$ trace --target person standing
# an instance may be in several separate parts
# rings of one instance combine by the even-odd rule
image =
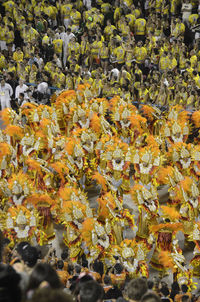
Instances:
[[[188,19],[192,12],[192,5],[190,1],[189,0],[185,0],[183,4],[182,5],[181,11],[182,13],[182,18],[183,22],[184,22],[188,23]]]
[[[11,97],[13,94],[13,90],[10,84],[6,83],[4,78],[1,78],[0,83],[0,96],[1,110],[6,109],[4,108],[9,108],[11,107],[10,102]]]
[[[25,82],[21,79],[19,79],[19,84],[16,88],[15,94],[15,98],[19,99],[17,98],[19,98],[19,94],[21,93],[25,93],[26,90],[28,90],[28,86],[23,83]],[[26,94],[25,97],[26,99]]]

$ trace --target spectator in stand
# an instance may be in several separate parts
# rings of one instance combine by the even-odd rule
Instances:
[[[43,288],[36,291],[33,296],[30,300],[27,301],[32,302],[53,302],[57,301],[62,302],[72,302],[74,301],[72,296],[63,292],[63,291],[58,290],[54,289],[47,288]]]
[[[162,301],[159,296],[154,293],[148,293],[144,295],[143,296],[141,300],[141,302],[160,302]]]
[[[21,79],[19,80],[19,84],[16,88],[15,93],[15,98],[19,99],[17,98],[19,98],[19,94],[22,93],[24,93],[25,98],[27,98],[27,95],[25,93],[28,88],[28,86],[23,83],[25,82]]]
[[[104,292],[103,288],[100,284],[93,280],[85,282],[83,282],[80,286],[78,291],[77,300],[77,301],[82,302],[98,302],[103,301]]]
[[[5,302],[21,302],[21,298],[22,296],[21,291],[19,286],[20,280],[20,276],[10,265],[4,264],[0,264],[0,301]]]
[[[9,108],[11,107],[10,102],[11,98],[13,94],[13,90],[11,86],[9,85],[11,84],[6,83],[4,78],[1,78],[0,81],[0,96],[1,110],[3,110],[5,108]]]
[[[37,288],[41,288],[47,286],[48,286],[53,289],[58,289],[62,288],[62,285],[58,276],[56,272],[49,264],[45,263],[40,263],[36,265],[32,272],[30,276],[29,283],[27,289],[27,294],[28,298],[32,297],[34,292]]]
[[[127,298],[134,301],[140,301],[142,297],[147,291],[148,290],[147,281],[145,279],[141,278],[136,278],[138,279],[134,279],[129,282],[125,290]]]
[[[57,273],[60,279],[64,286],[66,286],[68,278],[68,275],[67,271],[64,270],[64,262],[62,260],[58,260],[57,263]]]

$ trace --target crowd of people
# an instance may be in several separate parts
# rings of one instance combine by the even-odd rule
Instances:
[[[2,263],[0,267],[0,301],[13,301],[29,300],[36,301],[53,301],[59,299],[65,301],[96,302],[102,300],[157,302],[164,299],[185,302],[195,301],[198,297],[192,295],[195,288],[193,277],[200,278],[200,228],[199,215],[200,139],[199,135],[200,123],[199,99],[200,83],[199,19],[200,1],[160,0],[139,1],[133,0],[116,1],[88,0],[78,1],[10,0],[1,2],[0,33],[0,93],[2,129],[0,133],[0,227],[2,231]],[[61,242],[66,248],[60,260],[50,246],[55,238],[57,227],[63,234]],[[160,279],[171,272],[174,281],[171,287],[162,280],[152,279],[149,273],[150,267],[158,270]],[[192,260],[186,260],[179,239],[180,231],[184,238],[185,249],[193,253]],[[49,246],[49,251],[45,257],[38,246]],[[88,195],[94,191],[97,198],[94,205]]]
[[[141,1],[137,0],[95,1],[88,0],[82,1],[35,1],[1,1],[0,71],[2,76],[13,89],[9,91],[9,95],[12,99],[11,106],[14,108],[23,104],[23,99],[42,101],[42,93],[47,95],[46,102],[53,89],[76,89],[79,84],[89,83],[92,87],[95,96],[110,97],[117,94],[126,100],[130,98],[135,101],[142,103],[152,103],[164,108],[178,103],[190,109],[199,106],[200,73],[199,56],[199,13],[200,9],[198,1],[164,0],[157,0]],[[15,94],[15,89],[20,80],[29,86],[28,92],[21,96]],[[27,87],[21,86],[20,92],[24,93]],[[43,84],[39,89],[38,84]]]
[[[174,301],[179,302],[183,301],[187,302],[194,301],[198,301],[198,295],[192,294],[186,285],[179,286],[178,282],[174,282],[171,287],[165,282],[156,277],[151,280],[144,277],[140,278],[129,279],[125,278],[125,268],[119,262],[105,272],[103,262],[96,260],[90,266],[84,257],[79,263],[73,264],[69,258],[68,249],[64,249],[59,260],[56,256],[55,251],[51,246],[45,257],[36,247],[31,246],[28,242],[24,241],[18,243],[12,251],[8,246],[8,241],[3,239],[1,251],[0,278],[1,292],[0,297],[2,302],[21,302],[25,301],[36,302],[54,302],[58,301],[63,302],[71,302],[75,301],[84,302],[112,301],[123,302],[129,301],[144,302],[160,302],[164,300],[166,302]]]

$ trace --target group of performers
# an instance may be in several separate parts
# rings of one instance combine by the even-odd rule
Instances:
[[[90,263],[97,259],[103,261],[105,267],[120,261],[130,277],[143,276],[148,277],[149,265],[161,271],[163,276],[170,269],[179,283],[192,286],[192,276],[200,276],[200,238],[199,205],[200,149],[199,140],[200,112],[188,112],[178,105],[170,108],[168,112],[162,112],[155,107],[148,105],[141,105],[136,109],[131,100],[125,101],[116,95],[112,99],[100,98],[93,98],[89,85],[79,85],[77,90],[63,91],[52,97],[52,106],[25,103],[18,113],[7,107],[0,113],[5,126],[0,132],[0,225],[5,237],[10,239],[11,245],[27,239],[33,244],[43,245],[51,242],[55,236],[55,225],[63,225],[63,241],[69,249],[71,260],[77,262],[84,252]],[[190,263],[187,263],[177,240],[178,231],[183,231],[186,247],[193,249],[194,256]],[[97,199],[98,207],[92,207],[86,193],[94,187],[99,191]],[[161,187],[169,193],[165,203],[158,197]],[[134,234],[132,239],[126,237],[128,229]],[[123,201],[129,197],[133,206],[129,206]],[[153,253],[149,263],[148,255],[153,249]]]

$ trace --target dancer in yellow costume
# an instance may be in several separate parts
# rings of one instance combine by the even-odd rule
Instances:
[[[159,204],[158,200],[158,196],[156,188],[152,186],[148,190],[146,187],[139,184],[135,184],[131,190],[131,194],[133,201],[137,206],[139,211],[138,224],[138,230],[136,236],[136,240],[139,242],[143,241],[145,248],[146,246],[146,250],[150,250],[152,247],[153,238],[152,238],[149,227],[152,225],[156,225],[157,224],[158,212]]]

